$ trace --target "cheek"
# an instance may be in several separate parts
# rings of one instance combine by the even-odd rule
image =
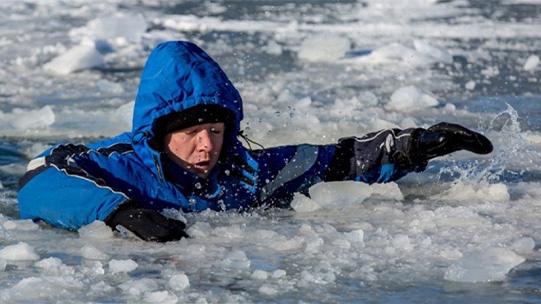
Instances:
[[[223,145],[223,138],[219,138],[215,140],[213,144],[215,152],[218,153],[220,153],[221,149]]]
[[[167,147],[170,152],[174,154],[178,157],[181,158],[185,158],[187,153],[189,153],[188,148],[190,146],[188,142],[187,141],[186,137],[172,137],[170,141],[167,143]]]
[[[173,137],[172,138],[172,144],[173,142],[176,146],[177,145],[181,144],[187,140],[185,136],[175,136]]]
[[[189,139],[185,136],[173,136],[171,139],[170,144],[171,146],[178,147],[185,146],[189,143]]]

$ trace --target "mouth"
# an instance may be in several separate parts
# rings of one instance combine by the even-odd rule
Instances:
[[[194,164],[193,163],[193,168],[194,168],[199,171],[205,172],[209,170],[210,165],[210,161],[200,161],[202,162],[198,162]]]

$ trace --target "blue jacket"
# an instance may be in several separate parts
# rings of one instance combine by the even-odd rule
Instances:
[[[395,180],[411,170],[396,165],[386,156],[395,152],[381,147],[392,138],[397,149],[405,145],[410,132],[398,130],[380,131],[355,140],[356,156],[343,150],[340,144],[287,146],[256,150],[246,149],[237,138],[243,113],[241,96],[216,62],[197,46],[189,42],[176,41],[159,44],[151,53],[143,71],[135,104],[132,130],[113,138],[87,145],[60,144],[47,150],[29,163],[27,173],[21,178],[18,199],[21,218],[46,221],[55,226],[71,229],[77,229],[96,220],[105,220],[120,204],[132,200],[147,208],[162,210],[168,208],[181,209],[186,212],[201,211],[209,208],[214,210],[247,209],[256,206],[288,203],[294,192],[304,191],[313,184],[322,181],[352,179],[371,183]],[[233,126],[226,130],[220,161],[208,178],[203,179],[177,166],[155,148],[153,128],[157,118],[192,107],[200,104],[216,104],[232,111],[235,115]],[[360,172],[359,162],[364,163]]]

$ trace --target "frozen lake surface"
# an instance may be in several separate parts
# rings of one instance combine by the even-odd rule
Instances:
[[[333,302],[532,303],[541,300],[541,37],[541,0],[450,0],[268,1],[114,0],[3,0],[0,4],[0,258],[0,302],[93,302],[170,303]],[[396,183],[370,186],[351,182],[322,184],[311,189],[311,198],[298,194],[292,205],[295,210],[262,210],[247,214],[206,212],[199,214],[180,214],[172,209],[169,215],[187,220],[189,239],[165,244],[146,243],[118,237],[99,221],[74,233],[19,219],[17,203],[17,183],[30,159],[56,142],[87,143],[131,129],[132,108],[141,69],[151,49],[162,40],[190,40],[200,45],[222,65],[245,99],[244,128],[249,137],[267,147],[292,143],[331,143],[344,136],[359,135],[389,127],[427,126],[442,121],[457,122],[487,135],[495,143],[492,155],[479,156],[461,152],[431,162],[425,173],[410,175]]]

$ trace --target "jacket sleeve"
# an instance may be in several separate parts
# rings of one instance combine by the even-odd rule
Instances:
[[[413,171],[417,172],[424,170],[424,166],[415,164],[409,159],[410,139],[416,129],[391,129],[368,134],[362,137],[350,137],[341,139],[337,144],[323,145],[312,145],[306,144],[294,146],[285,146],[253,151],[253,156],[259,164],[258,168],[260,184],[262,184],[261,202],[274,201],[284,198],[291,197],[294,192],[304,192],[311,186],[322,181],[341,181],[348,180],[361,181],[367,183],[383,183],[396,180]]]
[[[270,148],[251,152],[252,156],[259,165],[258,170],[258,184],[261,185],[259,201],[265,205],[276,205],[282,202],[286,203],[292,196],[296,192],[303,192],[313,185],[325,179],[325,173],[329,168],[334,153],[336,149],[336,145],[315,145],[303,144]]]
[[[376,132],[370,133],[362,137],[349,137],[340,139],[338,143],[326,176],[326,180],[350,180],[361,181],[369,184],[376,183],[384,183],[394,181],[402,177],[411,172],[418,172],[422,171],[426,168],[427,162],[426,158],[417,155],[419,151],[414,151],[413,142],[412,138],[416,138],[421,129],[417,128],[404,129],[406,130],[395,129],[383,130]]]
[[[30,162],[26,173],[19,182],[18,200],[21,218],[26,219],[43,220],[55,226],[75,230],[96,220],[103,220],[119,205],[128,200],[125,195],[110,188],[99,178],[87,170],[80,167],[76,160],[84,155],[83,150],[87,147],[81,146],[67,145],[55,147],[48,152]]]

